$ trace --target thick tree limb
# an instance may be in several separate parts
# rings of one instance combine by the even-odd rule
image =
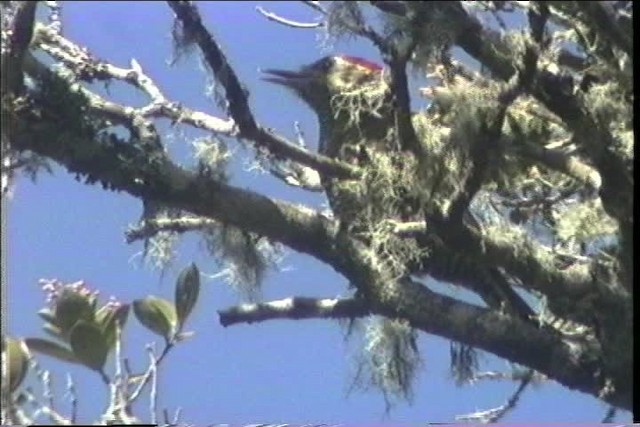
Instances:
[[[390,228],[392,233],[401,236],[410,236],[416,234],[423,233],[427,231],[427,225],[426,221],[414,221],[404,222],[398,221],[394,219],[389,219],[384,221]]]
[[[241,134],[248,135],[255,135],[258,131],[258,126],[248,105],[248,94],[242,85],[219,46],[205,27],[195,6],[187,1],[169,1],[168,4],[172,9],[181,24],[186,38],[195,42],[200,49],[206,62],[216,77],[225,89],[228,102],[228,110],[240,129]]]
[[[309,254],[329,264],[334,263],[338,255],[332,245],[335,224],[312,210],[288,203],[273,200],[253,192],[233,187],[216,181],[207,176],[182,169],[166,158],[160,158],[150,164],[147,154],[136,147],[113,136],[105,140],[85,139],[70,141],[62,146],[54,144],[46,137],[48,127],[55,124],[43,122],[36,112],[23,111],[19,114],[3,110],[10,120],[12,132],[11,139],[16,149],[29,150],[50,158],[65,166],[72,173],[87,175],[92,181],[99,181],[113,190],[125,191],[136,197],[161,201],[166,205],[223,222],[279,241],[295,250]]]
[[[487,306],[499,312],[508,313],[526,321],[532,320],[535,314],[529,306],[517,293],[503,275],[491,264],[475,261],[474,254],[467,255],[465,251],[461,251],[457,248],[452,248],[425,235],[417,237],[421,247],[429,248],[428,253],[417,265],[411,267],[412,274],[426,274],[439,281],[451,283],[469,290],[475,293],[485,302]]]
[[[359,242],[339,242],[341,251],[348,255],[348,264],[343,267],[347,276],[370,304],[373,312],[390,318],[399,317],[408,320],[413,327],[485,350],[543,373],[568,387],[594,394],[602,385],[602,379],[594,378],[594,366],[584,362],[578,362],[558,337],[543,331],[514,317],[502,315],[493,310],[484,309],[429,291],[426,287],[407,279],[399,281],[388,280],[383,272],[368,264],[367,250],[358,248]],[[630,396],[623,393],[616,397],[609,395],[608,399],[616,399],[617,405],[630,408]]]
[[[527,238],[524,233],[514,228],[499,226],[493,227],[489,226],[484,229],[482,234],[469,231],[461,233],[453,240],[449,242],[454,250],[465,248],[469,252],[490,264],[502,267],[509,273],[526,281],[526,286],[544,294],[551,299],[558,297],[578,299],[587,295],[594,290],[592,279],[588,266],[577,266],[569,270],[562,270],[554,266],[553,261],[554,256],[549,249],[538,243]]]
[[[33,37],[35,17],[37,2],[25,1],[20,1],[11,12],[15,15],[12,21],[12,28],[8,29],[9,34],[6,49],[2,53],[1,80],[3,96],[10,93],[19,94],[23,88],[23,59],[31,43]]]

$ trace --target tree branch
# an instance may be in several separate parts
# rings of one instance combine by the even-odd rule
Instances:
[[[459,240],[451,241],[454,250],[466,248],[467,252],[476,256],[493,265],[502,267],[509,273],[526,281],[527,288],[533,289],[542,293],[551,299],[560,298],[570,298],[576,300],[587,295],[594,290],[589,266],[576,266],[569,270],[562,270],[554,266],[553,260],[554,256],[550,249],[526,237],[524,233],[513,227],[502,226],[489,226],[484,229],[482,234],[470,231],[461,233]]]
[[[481,107],[483,123],[479,135],[470,135],[475,141],[471,142],[471,155],[472,163],[470,169],[461,186],[462,190],[452,199],[449,214],[449,223],[457,227],[462,225],[462,218],[472,200],[483,185],[493,159],[497,158],[501,153],[499,141],[506,115],[508,109],[522,93],[530,88],[537,74],[537,64],[540,51],[544,49],[544,30],[548,15],[547,7],[541,4],[538,8],[529,10],[529,28],[536,45],[526,44],[523,52],[519,52],[522,57],[522,64],[496,97],[496,105],[488,108]],[[444,233],[441,237],[446,238],[450,233]]]
[[[633,179],[629,174],[628,165],[611,150],[606,150],[605,147],[613,146],[614,142],[608,130],[600,128],[586,112],[585,108],[574,94],[558,90],[560,77],[546,70],[541,70],[530,92],[551,111],[562,119],[577,139],[583,142],[591,160],[601,175],[603,184],[600,192],[606,211],[623,224],[629,223],[629,217],[632,211],[628,196],[633,190]],[[488,67],[498,77],[505,80],[512,75],[515,69],[515,60],[502,41],[497,33],[485,28],[456,4],[447,10],[449,17],[460,29],[457,42],[466,52]]]
[[[521,381],[521,383],[514,393],[505,404],[498,407],[483,411],[479,411],[468,415],[456,416],[456,420],[468,422],[477,422],[485,424],[498,422],[501,419],[509,412],[513,410],[517,404],[521,395],[529,384],[534,374],[534,370],[529,370]]]
[[[218,311],[221,325],[226,327],[239,323],[252,323],[278,319],[336,319],[345,318],[350,319],[363,317],[369,314],[366,302],[360,299],[323,299],[300,297],[293,297],[281,300],[255,304],[243,304],[223,310]]]
[[[208,218],[198,217],[184,217],[180,218],[165,218],[147,219],[135,226],[129,227],[125,233],[126,243],[131,243],[137,240],[147,239],[163,231],[169,232],[182,233],[190,231],[206,229],[207,228],[221,226],[219,222]]]
[[[391,81],[390,84],[394,98],[394,107],[395,125],[400,148],[403,150],[411,152],[419,159],[424,155],[413,125],[412,120],[410,100],[406,70],[406,65],[410,52],[404,52],[407,56],[403,58],[392,57],[389,61]]]
[[[76,135],[74,139],[53,142],[49,136],[53,134],[67,134],[58,120],[50,120],[39,116],[38,107],[28,110],[6,110],[2,107],[11,128],[10,139],[17,150],[29,150],[50,158],[65,166],[70,172],[86,176],[89,182],[100,182],[109,189],[127,192],[135,197],[161,201],[165,205],[223,222],[280,242],[298,251],[309,254],[331,265],[339,255],[333,247],[333,237],[336,230],[334,223],[316,212],[296,205],[271,199],[256,193],[224,184],[204,175],[181,168],[164,156],[150,162],[146,152],[114,135],[99,137],[92,135]]]
[[[201,51],[205,60],[218,80],[225,89],[229,112],[239,130],[238,137],[251,140],[264,147],[273,155],[287,158],[311,167],[317,170],[320,174],[346,178],[353,178],[358,176],[358,169],[352,166],[318,154],[314,154],[293,144],[285,139],[258,125],[248,105],[248,94],[242,85],[219,46],[203,24],[201,18],[194,5],[186,1],[169,1],[168,5],[172,8],[187,34],[194,39]]]
[[[389,280],[380,268],[369,264],[367,248],[359,248],[360,243],[352,241],[345,242],[338,239],[339,246],[350,261],[345,267],[346,275],[371,305],[372,312],[391,318],[399,317],[407,320],[414,328],[476,347],[541,372],[570,388],[597,395],[600,389],[602,379],[593,377],[594,367],[588,362],[577,360],[557,336],[511,316],[505,316],[493,310],[485,309],[445,296],[437,294],[410,279]],[[629,408],[631,404],[630,396],[621,393],[617,396],[609,395],[604,398],[616,400],[616,405]]]
[[[422,247],[428,248],[427,255],[422,258],[419,263],[411,268],[412,274],[427,274],[437,280],[460,286],[476,294],[485,302],[487,306],[498,312],[509,314],[530,322],[535,313],[523,299],[517,293],[503,275],[491,264],[477,260],[474,253],[469,254],[456,247],[450,247],[437,239],[423,235],[418,237],[418,241]]]
[[[617,20],[614,15],[615,13],[611,4],[604,2],[589,2],[585,3],[579,2],[575,5],[588,19],[591,27],[595,29],[602,36],[612,45],[624,51],[629,57],[633,57],[633,33],[626,33]]]
[[[145,74],[139,64],[133,59],[131,69],[120,68],[94,58],[83,49],[46,27],[38,26],[38,34],[42,35],[40,48],[69,67],[79,79],[90,82],[94,79],[107,80],[114,78],[124,81],[146,92],[151,97],[151,101],[147,106],[137,109],[142,117],[156,118],[165,117],[175,122],[185,123],[198,128],[229,136],[237,136],[236,123],[232,120],[224,120],[199,111],[195,111],[175,103],[169,102],[150,77]],[[259,127],[256,142],[265,146],[273,155],[309,166],[328,176],[355,176],[359,173],[353,166],[313,153],[292,144],[283,138]],[[105,111],[113,113],[121,119],[133,110],[105,100],[101,107]],[[122,120],[114,120],[122,125]]]
[[[521,152],[525,156],[551,169],[565,174],[588,186],[595,191],[599,190],[602,184],[602,179],[597,169],[596,169],[582,161],[578,156],[568,154],[559,149],[545,148],[525,140],[513,141],[517,151]]]
[[[14,14],[12,21],[12,28],[6,29],[9,33],[6,51],[2,53],[1,79],[2,91],[3,96],[10,93],[17,94],[21,93],[23,89],[23,59],[32,41],[34,29],[35,17],[37,2],[25,1],[20,1],[14,6],[13,10],[5,12]]]
[[[59,61],[76,74],[78,78],[84,81],[91,82],[95,79],[102,80],[121,80],[139,89],[147,94],[153,103],[159,104],[167,102],[166,97],[151,78],[145,74],[140,65],[135,59],[131,59],[131,68],[127,69],[117,67],[107,62],[99,60],[91,56],[88,51],[58,34],[51,28],[38,24],[37,31],[40,48]]]

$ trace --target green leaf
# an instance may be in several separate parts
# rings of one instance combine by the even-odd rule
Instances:
[[[55,314],[53,310],[49,308],[44,308],[37,313],[44,321],[53,325],[56,326],[56,318]]]
[[[199,271],[195,263],[191,263],[191,265],[182,270],[177,280],[175,295],[175,304],[179,325],[182,326],[192,311],[198,299],[200,288],[200,276]]]
[[[39,338],[26,338],[25,342],[27,346],[31,351],[43,354],[64,361],[72,363],[80,363],[71,350],[57,343],[47,340]]]
[[[133,301],[134,312],[139,321],[147,328],[153,332],[162,336],[169,341],[173,339],[177,326],[177,315],[174,305],[169,301],[153,296],[149,296],[144,299]]]
[[[67,337],[76,323],[81,320],[93,321],[95,312],[92,303],[92,299],[77,292],[70,290],[65,290],[57,301],[55,310],[56,324]]]
[[[96,325],[81,319],[73,328],[70,332],[70,344],[74,354],[78,360],[82,362],[85,366],[97,371],[101,371],[104,365],[109,350],[101,329]]]
[[[60,329],[52,324],[47,323],[43,325],[43,330],[48,334],[55,338],[65,341],[65,340],[62,333]]]
[[[23,381],[29,368],[29,354],[23,340],[17,340],[8,336],[6,339],[6,344],[3,340],[3,349],[6,353],[8,370],[9,388],[10,392],[15,391]]]
[[[44,308],[37,313],[45,322],[43,325],[43,330],[50,335],[54,337],[63,341],[66,340],[62,331],[57,325],[57,321],[53,310],[49,308]]]

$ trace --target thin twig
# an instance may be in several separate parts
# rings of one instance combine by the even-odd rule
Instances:
[[[497,422],[505,416],[509,412],[514,409],[518,402],[521,395],[529,384],[535,372],[530,368],[522,379],[520,385],[511,397],[510,397],[506,403],[498,407],[483,411],[479,411],[469,414],[454,417],[459,421],[464,421],[486,423],[493,423]]]
[[[256,6],[256,10],[265,17],[269,20],[279,23],[292,28],[306,29],[317,28],[326,25],[322,22],[308,23],[300,22],[281,17],[273,12],[269,12],[260,6]]]
[[[153,348],[149,345],[148,351],[150,362],[150,370],[152,371],[151,380],[151,384],[150,397],[149,401],[150,409],[151,424],[156,424],[157,416],[157,362],[154,355]]]
[[[150,364],[145,373],[143,378],[138,386],[132,394],[128,396],[127,403],[129,404],[136,400],[139,397],[142,390],[151,378],[152,375],[156,373],[157,368],[172,348],[173,348],[174,344],[170,342],[167,342],[160,357],[158,357],[153,365]]]
[[[72,425],[76,424],[78,412],[78,399],[76,391],[75,384],[71,375],[67,373],[67,394],[69,397],[71,404],[71,416],[70,418]]]
[[[497,422],[501,419],[510,411],[515,408],[519,400],[521,395],[530,383],[533,377],[535,371],[531,368],[525,375],[521,382],[519,387],[507,402],[504,408],[501,412],[496,413],[489,421],[493,423]]]
[[[84,49],[58,34],[49,27],[38,25],[37,32],[41,42],[40,48],[64,64],[80,78],[90,81],[92,79],[105,80],[114,79],[121,80],[134,86],[147,93],[153,103],[161,103],[166,102],[166,98],[152,79],[144,73],[140,65],[135,59],[131,59],[131,68],[125,69],[97,59],[93,57]]]

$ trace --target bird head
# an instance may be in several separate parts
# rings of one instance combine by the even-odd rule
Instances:
[[[268,76],[262,78],[266,81],[287,87],[318,112],[324,112],[331,108],[331,100],[337,95],[342,95],[350,93],[356,93],[360,89],[375,88],[381,89],[381,85],[386,85],[383,80],[383,68],[379,65],[361,58],[341,55],[342,56],[327,56],[311,64],[302,67],[297,71],[270,69],[262,71]]]

